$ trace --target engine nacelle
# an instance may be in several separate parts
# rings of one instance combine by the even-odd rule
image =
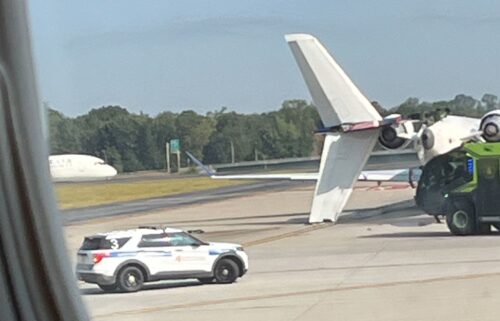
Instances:
[[[402,121],[402,122],[381,128],[379,136],[379,142],[384,148],[389,149],[396,149],[404,147],[410,138],[414,133],[414,128],[412,123],[408,121]]]
[[[484,115],[481,120],[480,125],[480,129],[482,132],[482,137],[488,142],[500,142],[500,110],[494,110]]]

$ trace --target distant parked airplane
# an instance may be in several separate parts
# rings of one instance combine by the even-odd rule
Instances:
[[[88,155],[72,154],[64,154],[62,155],[53,155],[49,156],[50,171],[52,176],[53,181],[59,182],[62,181],[70,181],[93,180],[107,179],[113,177],[117,174],[117,170],[100,158]]]

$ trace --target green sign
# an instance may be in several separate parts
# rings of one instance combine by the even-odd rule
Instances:
[[[179,153],[180,151],[180,140],[178,139],[171,139],[170,142],[170,152],[173,153]]]

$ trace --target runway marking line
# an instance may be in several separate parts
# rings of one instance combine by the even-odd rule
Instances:
[[[418,280],[398,281],[391,282],[349,286],[324,288],[314,290],[296,291],[292,292],[263,295],[256,295],[244,297],[211,300],[195,302],[184,304],[180,304],[168,306],[160,306],[124,311],[119,311],[106,314],[93,315],[93,318],[108,317],[118,315],[129,315],[146,313],[189,308],[194,308],[204,306],[251,301],[256,301],[266,299],[270,299],[294,296],[310,295],[327,293],[369,289],[383,288],[408,285],[417,284],[426,284],[438,282],[443,282],[457,280],[471,280],[495,276],[500,276],[500,272],[492,272],[492,273],[439,277]]]

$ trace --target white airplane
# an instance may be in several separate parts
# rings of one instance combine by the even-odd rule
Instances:
[[[66,154],[62,155],[53,155],[49,156],[49,161],[50,171],[53,181],[59,182],[66,181],[96,180],[105,179],[109,179],[117,174],[117,170],[112,166],[107,164],[101,159],[90,155],[70,154]]]
[[[317,133],[326,135],[318,173],[264,174],[234,175],[209,175],[215,179],[272,179],[313,180],[317,181],[309,220],[311,224],[327,221],[335,222],[342,211],[352,191],[354,183],[359,179],[365,180],[388,181],[406,175],[409,170],[379,171],[362,171],[377,141],[385,148],[391,150],[405,148],[412,144],[418,156],[422,169],[415,199],[418,205],[428,213],[436,216],[444,214],[442,207],[444,203],[443,191],[455,181],[467,179],[467,160],[464,153],[457,150],[466,142],[472,140],[494,142],[500,141],[500,110],[491,111],[479,119],[456,116],[447,116],[429,126],[419,123],[419,131],[415,130],[419,121],[402,119],[401,115],[395,114],[382,118],[369,101],[353,83],[320,42],[315,37],[305,34],[291,34],[285,36],[301,72],[324,125]]]

